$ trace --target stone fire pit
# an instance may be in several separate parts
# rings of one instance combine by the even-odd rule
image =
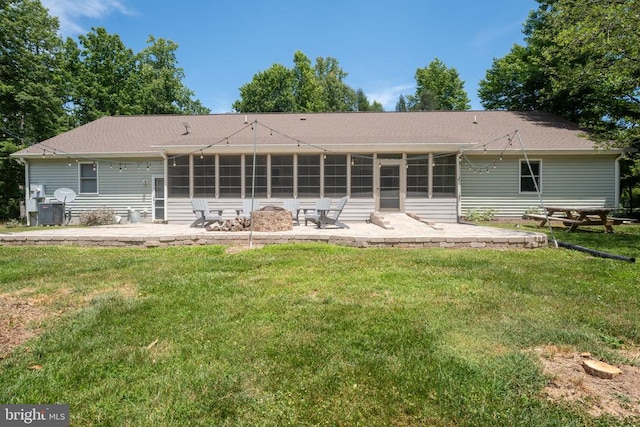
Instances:
[[[253,230],[256,231],[270,232],[275,231],[287,231],[293,229],[293,219],[290,211],[278,206],[266,206],[258,210],[252,212],[251,217],[253,224]]]

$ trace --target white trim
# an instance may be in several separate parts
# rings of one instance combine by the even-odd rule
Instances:
[[[534,194],[538,193],[538,191],[541,195],[543,191],[542,187],[542,183],[543,165],[542,159],[537,159],[529,158],[531,159],[521,158],[518,163],[518,194]],[[532,164],[536,162],[539,163],[538,179],[537,186],[537,192],[535,189],[531,191],[522,191],[522,164],[527,164],[527,161]],[[535,175],[534,178],[535,181]]]
[[[163,221],[167,219],[167,195],[166,190],[167,192],[166,180],[164,176],[159,174],[153,174],[151,177],[151,196],[152,204],[151,202],[152,208],[151,206],[152,212],[152,221],[159,220],[163,220]],[[155,206],[156,199],[155,195],[156,195],[156,179],[163,179],[163,192],[164,196],[163,201],[163,205],[164,217],[160,219],[156,217],[156,204]]]
[[[78,168],[78,190],[79,194],[86,195],[100,195],[99,188],[99,161],[91,162],[81,162],[77,162]],[[96,192],[82,192],[82,183],[83,179],[82,174],[82,165],[95,165],[96,171],[95,169],[95,174]],[[90,180],[90,178],[85,178],[85,180]]]

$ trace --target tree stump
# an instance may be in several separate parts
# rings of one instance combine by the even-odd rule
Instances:
[[[293,221],[291,212],[280,207],[274,206],[265,206],[264,208],[252,212],[251,216],[251,220],[253,224],[253,230],[256,231],[268,232],[277,231],[287,231],[293,229]]]

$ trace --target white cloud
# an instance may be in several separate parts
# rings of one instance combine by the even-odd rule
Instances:
[[[119,13],[127,15],[132,13],[124,4],[122,0],[41,0],[43,6],[49,10],[50,15],[58,17],[60,24],[60,29],[63,34],[68,35],[78,34],[86,32],[80,23],[83,18],[88,18],[97,19],[113,13]]]
[[[389,87],[383,87],[373,90],[365,92],[370,102],[376,101],[383,105],[384,111],[394,111],[398,100],[401,94],[405,95],[412,94],[415,90],[415,84],[404,84],[402,85],[397,85]]]

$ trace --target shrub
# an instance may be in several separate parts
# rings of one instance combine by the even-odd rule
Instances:
[[[115,223],[115,214],[113,210],[105,208],[100,208],[95,210],[87,211],[83,212],[80,217],[80,225],[87,226],[106,225]]]
[[[465,217],[469,221],[475,222],[482,221],[489,221],[493,219],[497,210],[495,209],[487,209],[483,210],[475,209],[469,209]]]
[[[527,214],[541,214],[543,213],[541,209],[537,207],[528,207],[524,212],[525,216]]]

